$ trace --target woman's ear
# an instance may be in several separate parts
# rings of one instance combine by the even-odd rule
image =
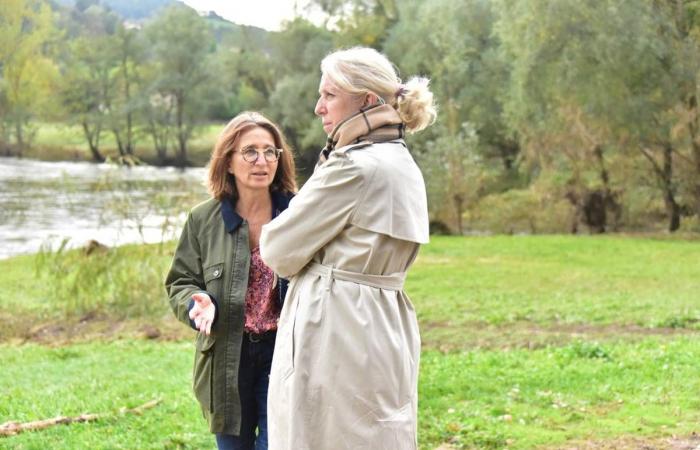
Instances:
[[[379,103],[379,99],[378,96],[373,93],[367,93],[365,97],[365,100],[363,106],[364,107]]]

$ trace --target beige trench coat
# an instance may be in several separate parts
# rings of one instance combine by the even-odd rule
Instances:
[[[263,228],[261,239],[261,256],[276,273],[291,278],[279,325],[268,393],[269,450],[416,450],[417,392],[420,340],[414,307],[402,289],[406,271],[415,259],[420,244],[428,242],[428,216],[424,179],[402,140],[382,143],[350,145],[333,151],[326,162],[320,165],[283,213]]]

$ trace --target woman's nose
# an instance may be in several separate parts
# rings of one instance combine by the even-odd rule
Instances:
[[[323,104],[323,102],[321,98],[319,98],[317,102],[315,107],[314,112],[317,116],[321,116],[323,113],[325,108]]]

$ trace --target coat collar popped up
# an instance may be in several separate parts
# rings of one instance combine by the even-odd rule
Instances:
[[[375,104],[361,110],[338,124],[328,137],[325,148],[321,152],[319,163],[325,161],[332,150],[351,144],[366,142],[378,143],[404,138],[404,125],[397,111],[393,106],[386,104]]]

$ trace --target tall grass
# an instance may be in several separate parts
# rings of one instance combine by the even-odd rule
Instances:
[[[65,241],[63,245],[54,250],[44,249],[37,254],[34,260],[36,277],[41,281],[40,294],[56,311],[60,311],[65,317],[73,317],[91,313],[107,314],[116,318],[137,317],[152,317],[162,315],[167,308],[167,300],[162,281],[170,256],[162,245],[142,246],[128,246],[112,248],[97,247],[88,254],[85,249],[75,250],[66,250]]]

